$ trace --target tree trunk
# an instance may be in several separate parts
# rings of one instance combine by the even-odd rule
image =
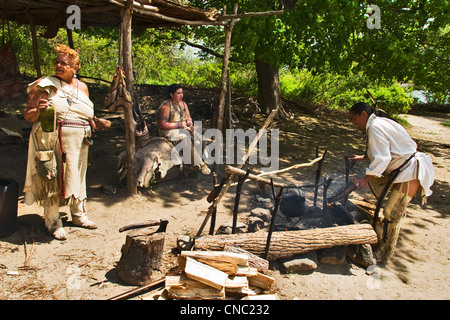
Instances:
[[[279,76],[278,67],[270,65],[261,59],[257,58],[255,62],[258,84],[258,102],[262,111],[266,114],[268,114],[274,109],[279,109],[277,117],[281,119],[287,119],[289,114],[284,110],[281,99]]]
[[[375,244],[377,241],[377,236],[371,225],[367,224],[357,224],[344,226],[306,230],[279,232],[272,233],[268,260],[273,261],[282,258],[287,258],[310,251],[338,246],[346,246],[352,244]],[[230,235],[225,235],[207,236],[196,239],[195,244],[195,249],[205,250],[222,251],[225,245],[237,246],[254,254],[260,256],[264,255],[268,232],[257,232],[255,233],[250,233]]]

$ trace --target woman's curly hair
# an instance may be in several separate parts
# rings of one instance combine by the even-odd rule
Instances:
[[[72,60],[75,66],[77,66],[79,69],[81,65],[79,57],[78,52],[63,44],[62,44],[55,46],[55,48],[54,48],[57,54],[65,54],[69,56]]]

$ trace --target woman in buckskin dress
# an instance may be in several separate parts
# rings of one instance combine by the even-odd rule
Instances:
[[[183,148],[191,148],[192,159],[190,164],[199,165],[201,172],[205,175],[209,175],[211,171],[202,159],[192,144],[192,139],[194,132],[194,125],[187,104],[183,100],[183,89],[181,85],[177,84],[174,84],[169,87],[169,99],[160,106],[158,112],[158,124],[160,136],[165,138],[175,144],[185,144]],[[188,135],[185,130],[189,133]]]
[[[23,113],[25,120],[33,123],[29,143],[26,180],[24,188],[26,204],[30,205],[36,201],[44,206],[44,218],[47,229],[57,240],[65,240],[67,236],[62,223],[59,212],[60,205],[69,205],[73,224],[84,228],[93,229],[97,228],[96,224],[88,219],[86,209],[86,175],[88,164],[88,150],[91,143],[91,126],[95,129],[94,107],[89,97],[88,87],[74,76],[81,66],[77,52],[64,45],[55,46],[57,55],[54,65],[54,76],[40,78],[28,86],[28,100]],[[46,178],[39,174],[36,157],[43,150],[53,150],[56,157],[57,177],[53,179]],[[52,132],[44,132],[41,125],[40,115],[49,104],[53,105],[55,118]]]

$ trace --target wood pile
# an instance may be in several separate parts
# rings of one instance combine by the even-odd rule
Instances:
[[[270,288],[275,280],[271,277],[260,271],[265,271],[256,265],[268,265],[267,261],[257,261],[263,259],[243,253],[224,251],[182,251],[178,258],[178,273],[174,275],[166,275],[165,282],[165,288],[168,299],[197,300],[218,300],[247,298],[259,295]],[[266,300],[269,297],[265,295]]]

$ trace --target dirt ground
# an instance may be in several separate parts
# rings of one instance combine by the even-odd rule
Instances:
[[[46,232],[42,215],[43,209],[37,205],[25,206],[22,192],[19,199],[17,232],[8,237],[0,239],[0,300],[104,300],[135,288],[120,281],[115,273],[115,267],[121,256],[121,248],[125,241],[125,233],[120,233],[119,228],[129,224],[151,220],[168,219],[162,270],[159,276],[177,265],[175,251],[178,235],[196,235],[209,207],[206,197],[212,188],[212,177],[201,176],[164,181],[146,190],[140,189],[136,196],[128,196],[125,186],[118,184],[116,156],[124,149],[123,121],[115,115],[105,115],[114,122],[109,132],[96,132],[90,154],[90,166],[88,170],[88,216],[100,226],[95,230],[87,230],[72,225],[69,217],[64,224],[69,238],[65,241],[56,241]],[[432,299],[445,300],[450,298],[450,267],[449,226],[450,128],[439,124],[448,120],[448,114],[427,116],[407,115],[408,130],[419,146],[419,150],[431,154],[437,176],[427,205],[419,206],[417,199],[410,204],[395,255],[387,265],[380,266],[372,273],[348,260],[338,266],[320,264],[314,272],[300,273],[283,273],[273,265],[269,273],[276,280],[269,292],[277,293],[281,300],[428,300]],[[345,166],[343,156],[347,154],[360,154],[364,150],[363,136],[347,122],[345,115],[297,108],[289,110],[296,115],[289,122],[273,121],[271,128],[280,129],[280,169],[314,159],[317,146],[320,153],[328,150],[322,173],[335,178],[331,188],[342,186]],[[0,144],[0,177],[16,179],[22,187],[24,181],[28,139]],[[244,184],[241,198],[239,220],[244,222],[252,208],[260,206],[256,198],[261,190],[252,182]],[[315,167],[308,167],[273,176],[274,180],[301,184],[314,182]],[[232,187],[219,205],[216,225],[231,223],[235,192]],[[253,115],[247,111],[237,114],[242,126],[260,128],[265,120],[264,115]],[[354,194],[350,198],[374,201],[367,193]],[[358,164],[352,172],[353,176],[362,175],[365,167]],[[147,292],[133,299],[148,299],[151,293]],[[312,194],[307,190],[307,202],[311,204]],[[60,212],[68,214],[68,207],[62,207]]]

